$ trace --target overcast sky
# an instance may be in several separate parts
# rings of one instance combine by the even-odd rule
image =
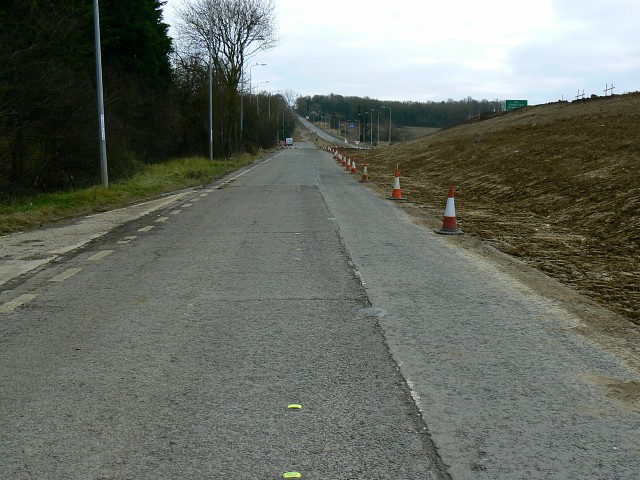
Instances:
[[[573,100],[577,93],[604,95],[605,86],[613,83],[617,94],[640,90],[640,0],[321,0],[275,0],[279,45],[269,51],[259,53],[246,64],[267,63],[252,69],[252,83],[265,82],[258,89],[271,92],[291,90],[300,95],[335,94],[375,98],[382,100],[437,101],[470,97],[477,99],[527,99],[530,105],[560,100]],[[173,7],[189,0],[169,0],[165,8],[165,21],[170,24],[176,22]]]

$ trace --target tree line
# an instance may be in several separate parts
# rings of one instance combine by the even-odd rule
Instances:
[[[338,128],[338,122],[349,121],[356,124],[366,125],[366,130],[370,131],[371,120],[377,123],[379,115],[381,124],[388,125],[390,112],[393,125],[402,126],[443,128],[461,124],[473,118],[496,112],[502,111],[504,103],[500,100],[475,100],[470,97],[457,101],[450,99],[439,102],[385,101],[366,97],[344,96],[333,93],[329,95],[316,95],[297,98],[296,103],[297,112],[313,121],[323,121],[332,128]],[[361,128],[361,141],[365,141],[367,137],[365,129]],[[394,140],[392,127],[392,141]]]
[[[179,35],[174,41],[168,34],[168,25],[163,22],[161,0],[101,0],[100,19],[108,164],[110,179],[126,178],[145,164],[165,161],[178,156],[197,155],[208,156],[212,138],[214,157],[227,158],[235,152],[273,146],[293,130],[294,117],[285,94],[250,96],[243,73],[247,62],[256,52],[275,46],[273,6],[271,0],[196,0],[186,5],[180,13]],[[0,5],[0,169],[0,197],[67,189],[100,183],[93,2],[85,0],[4,0]],[[210,132],[209,105],[210,78],[213,92],[213,128]]]

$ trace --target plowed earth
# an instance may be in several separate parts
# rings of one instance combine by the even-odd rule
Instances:
[[[413,204],[436,217],[442,218],[449,186],[455,185],[455,203],[458,225],[466,233],[479,238],[505,253],[520,259],[635,323],[640,323],[640,93],[528,107],[440,131],[417,140],[369,151],[351,150],[347,153],[360,165],[367,162],[370,179],[381,186],[391,190],[396,164],[400,166],[402,194]]]

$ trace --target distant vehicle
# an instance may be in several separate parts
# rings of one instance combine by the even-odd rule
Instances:
[[[294,141],[293,138],[286,138],[285,143],[286,141],[286,146],[292,147],[294,145]]]

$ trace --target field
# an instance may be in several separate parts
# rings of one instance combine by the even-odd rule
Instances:
[[[425,214],[442,219],[449,185],[455,185],[455,201],[458,224],[465,233],[527,263],[635,323],[640,323],[640,93],[529,107],[443,130],[412,141],[368,151],[349,151],[359,165],[366,161],[371,179],[381,187],[391,189],[396,164],[400,166],[402,194]]]

